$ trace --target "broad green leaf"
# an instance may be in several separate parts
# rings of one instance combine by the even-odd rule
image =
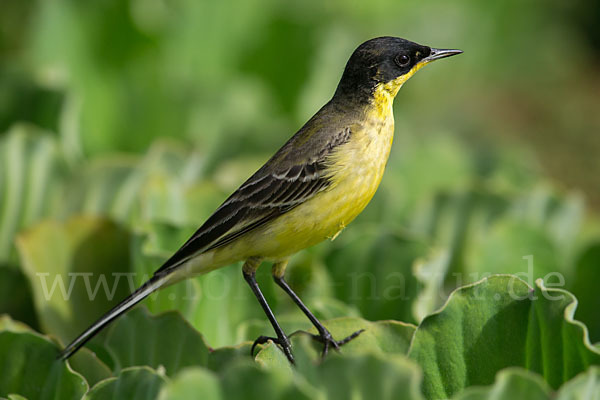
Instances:
[[[138,307],[123,315],[110,329],[107,335],[105,345],[114,358],[118,369],[134,366],[142,366],[146,365],[156,369],[162,366],[165,370],[167,375],[171,376],[181,369],[191,366],[206,366],[208,361],[209,349],[200,333],[198,332],[177,312],[168,312],[158,315],[151,315],[144,307]]]
[[[91,386],[101,380],[111,376],[111,369],[103,363],[96,355],[86,348],[82,348],[67,361],[73,371],[80,374],[86,379],[87,384]],[[0,315],[0,331],[8,331],[16,333],[36,333],[33,329],[18,321],[12,319],[6,315]]]
[[[30,225],[39,219],[56,211],[62,186],[63,172],[57,144],[54,138],[48,133],[29,125],[19,124],[12,127],[10,131],[0,137],[0,262],[7,262],[14,253],[13,241],[16,234],[22,229]]]
[[[241,360],[230,365],[221,372],[222,380],[223,398],[230,399],[236,399],[241,398],[250,400],[301,399],[311,399],[320,398],[316,390],[301,380],[297,379],[288,371],[284,371],[274,368],[266,368],[262,367],[256,363]]]
[[[9,314],[13,319],[17,319],[24,322],[33,327],[37,327],[37,318],[34,306],[30,285],[23,272],[16,268],[0,264],[0,314]]]
[[[212,371],[217,372],[225,368],[226,366],[239,359],[251,359],[250,351],[252,343],[250,342],[244,342],[235,346],[226,346],[217,348],[211,351],[209,354],[207,367]]]
[[[365,354],[360,355],[345,351],[342,356],[332,355],[317,367],[318,381],[318,387],[324,390],[327,399],[335,400],[356,399],[379,399],[383,400],[402,399],[423,399],[420,389],[420,383],[422,375],[418,367],[404,356],[400,355],[383,355]]]
[[[157,398],[162,385],[166,382],[165,377],[159,372],[145,366],[143,367],[134,367],[123,369],[117,377],[104,380],[95,385],[84,397],[85,400],[149,400]]]
[[[502,370],[497,374],[495,382],[492,386],[486,387],[470,387],[452,398],[455,400],[511,400],[517,399],[540,400],[550,400],[550,389],[545,381],[539,375],[523,369],[514,367]]]
[[[111,222],[104,219],[89,217],[74,217],[64,223],[55,221],[46,221],[19,235],[17,243],[24,270],[30,282],[34,297],[34,301],[42,329],[46,332],[57,336],[66,344],[124,297],[133,289],[128,281],[130,260],[128,232]]]
[[[14,394],[9,394],[8,396],[8,400],[26,400],[28,399],[20,395]],[[1,399],[4,400],[4,398]]]
[[[6,396],[10,394],[19,394],[31,399],[79,400],[88,389],[88,385],[82,376],[72,371],[66,363],[57,359],[58,349],[56,345],[38,334],[29,332],[0,331],[0,396]]]
[[[11,394],[10,396],[9,394],[9,399],[12,400],[28,400],[24,397],[19,395]]]
[[[408,355],[420,364],[424,372],[423,388],[427,399],[447,398],[472,385],[488,385],[492,383],[497,372],[506,367],[519,366],[541,374],[551,387],[556,388],[591,365],[600,364],[600,351],[590,345],[585,326],[572,318],[577,302],[571,294],[561,289],[546,289],[539,279],[534,291],[524,282],[513,276],[493,276],[477,283],[456,290],[439,312],[425,318],[416,330]]]
[[[18,333],[23,332],[34,332],[34,330],[25,324],[19,321],[13,319],[8,315],[0,315],[0,331],[9,331]]]
[[[564,384],[556,393],[552,393],[550,388],[540,375],[531,372],[520,368],[509,368],[502,370],[497,374],[495,382],[492,386],[484,387],[470,387],[452,398],[455,400],[511,400],[515,399],[548,400],[554,399],[561,400],[600,400],[600,368],[593,366]]]
[[[290,374],[293,374],[292,366],[288,360],[283,352],[278,347],[275,343],[269,340],[262,348],[255,358],[256,362],[264,367],[286,372]]]
[[[579,300],[579,304],[576,313],[577,318],[588,326],[590,333],[590,338],[592,342],[596,342],[600,341],[600,319],[598,315],[600,308],[600,297],[597,290],[597,283],[600,282],[600,241],[587,246],[576,261],[572,279],[568,287]]]
[[[203,400],[219,400],[224,399],[219,379],[213,372],[202,368],[192,367],[181,371],[169,382],[162,387],[157,400],[195,400],[200,398]]]
[[[543,280],[537,279],[532,306],[529,314],[530,318],[529,330],[527,340],[528,344],[525,350],[527,359],[526,367],[543,375],[546,381],[555,389],[571,378],[593,365],[600,365],[600,348],[593,346],[590,342],[587,326],[574,318],[578,303],[577,299],[568,291],[558,288],[545,287]]]
[[[557,400],[600,400],[600,368],[596,366],[590,368],[585,372],[578,375],[560,388],[555,398]]]
[[[100,381],[112,377],[112,370],[92,351],[84,347],[78,350],[74,355],[70,357],[68,362],[72,369],[82,375],[91,387]]]

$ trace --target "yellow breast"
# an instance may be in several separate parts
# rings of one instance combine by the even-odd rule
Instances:
[[[353,136],[351,141],[341,147],[331,155],[331,168],[329,172],[332,182],[332,189],[329,194],[333,203],[338,207],[336,212],[341,229],[350,222],[364,209],[375,193],[381,181],[390,152],[394,133],[394,122],[392,108],[392,97],[382,89],[376,96],[373,106],[366,110],[364,122],[353,130]]]
[[[271,242],[263,252],[263,256],[274,259],[284,258],[304,248],[311,246],[328,238],[333,238],[353,220],[367,205],[375,193],[381,181],[393,141],[394,123],[392,108],[392,97],[384,92],[373,105],[366,109],[361,122],[352,127],[352,135],[350,141],[338,147],[327,159],[328,168],[327,173],[332,183],[327,189],[310,200],[278,218],[277,223],[266,227],[262,234],[271,237]]]

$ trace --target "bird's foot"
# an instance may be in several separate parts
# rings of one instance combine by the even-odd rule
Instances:
[[[251,348],[251,356],[254,357],[254,350],[257,344],[266,344],[269,340],[277,344],[281,348],[289,362],[293,365],[295,362],[291,350],[291,345],[288,338],[285,336],[281,337],[277,337],[259,336],[254,342]]]
[[[290,336],[300,333],[308,334],[314,340],[318,342],[323,344],[322,358],[326,357],[330,348],[339,351],[340,347],[354,339],[360,335],[365,329],[361,329],[353,333],[342,340],[336,341],[331,334],[327,329],[323,327],[318,334],[313,334],[309,332],[301,330],[294,332]]]

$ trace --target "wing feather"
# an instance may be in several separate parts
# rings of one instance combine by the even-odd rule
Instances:
[[[156,271],[155,275],[165,274],[172,269],[203,252],[223,246],[300,205],[328,187],[331,182],[325,172],[327,157],[339,146],[349,141],[351,136],[351,127],[346,127],[332,135],[325,129],[318,128],[328,125],[329,114],[319,112],[295,135],[258,171],[251,177],[222,204],[180,249]]]
[[[227,199],[195,233],[155,274],[164,273],[200,253],[220,247],[230,243],[241,236],[259,227],[308,200],[328,186],[330,182],[324,175],[325,166],[322,162],[314,161],[301,165],[294,165],[286,170],[261,174],[260,171],[252,177]]]

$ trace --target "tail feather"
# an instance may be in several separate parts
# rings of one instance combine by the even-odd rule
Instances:
[[[65,360],[71,356],[80,348],[102,330],[106,326],[122,314],[127,311],[138,303],[143,300],[153,292],[165,284],[168,279],[167,275],[155,275],[130,295],[94,323],[60,352],[57,358]]]

